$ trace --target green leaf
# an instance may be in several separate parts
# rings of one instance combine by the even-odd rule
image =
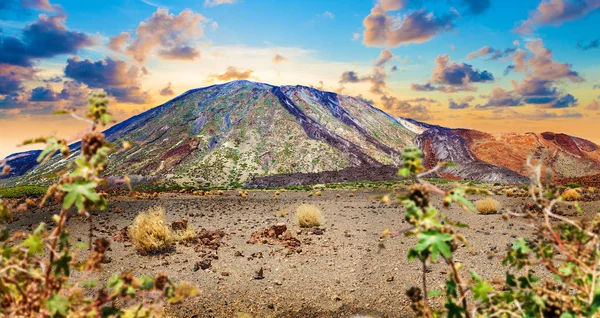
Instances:
[[[66,316],[69,304],[68,301],[55,294],[55,295],[51,296],[46,302],[48,309],[54,318],[55,317],[60,315],[61,316]]]
[[[437,259],[440,253],[446,258],[449,258],[451,255],[451,251],[450,247],[447,242],[452,240],[452,235],[445,233],[441,233],[436,230],[429,230],[431,231],[421,232],[416,236],[420,239],[414,249],[419,252],[427,251],[431,252],[433,261],[437,261]]]
[[[476,284],[473,288],[474,298],[476,299],[480,299],[484,301],[488,301],[489,299],[488,293],[494,292],[494,288],[486,282],[485,281],[481,281]]]
[[[530,250],[530,249],[527,245],[527,243],[524,238],[518,238],[513,244],[512,249],[520,253],[525,254],[529,252]]]
[[[26,253],[30,256],[32,256],[38,253],[43,254],[43,242],[40,236],[30,234],[27,239],[22,242],[22,246],[28,247],[28,252]]]
[[[70,263],[72,259],[72,258],[68,253],[68,249],[60,258],[53,262],[53,263],[55,267],[55,275],[58,277],[62,276],[61,275],[61,270],[64,274],[64,276],[69,277],[70,275]]]
[[[55,153],[60,149],[60,146],[58,142],[55,138],[51,137],[50,137],[45,140],[46,144],[46,148],[40,153],[36,160],[39,162],[45,161],[51,157]]]
[[[406,178],[410,176],[410,169],[408,168],[400,168],[398,172],[398,176],[400,176]]]
[[[431,290],[433,291],[429,291],[428,294],[429,297],[437,297],[442,295],[443,293],[442,291],[436,290]]]
[[[79,212],[84,211],[84,204],[86,200],[96,203],[100,200],[100,196],[95,192],[96,183],[92,181],[84,180],[78,180],[73,183],[61,185],[61,190],[67,193],[63,201],[63,208],[68,209],[75,204]]]
[[[439,165],[443,167],[454,167],[458,166],[458,164],[453,162],[440,162]]]

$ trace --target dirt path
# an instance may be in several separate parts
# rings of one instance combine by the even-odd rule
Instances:
[[[224,196],[204,197],[185,195],[163,194],[157,199],[136,200],[129,198],[111,199],[109,210],[95,217],[97,236],[110,238],[122,228],[129,225],[138,213],[152,206],[164,206],[169,222],[185,216],[194,228],[221,229],[227,233],[208,269],[204,270],[195,266],[201,254],[191,246],[177,245],[173,251],[158,255],[140,256],[129,243],[111,242],[110,262],[104,266],[103,280],[115,272],[130,271],[148,276],[165,270],[174,281],[185,280],[198,285],[202,292],[199,298],[189,300],[168,311],[174,317],[235,317],[241,313],[248,313],[255,317],[351,317],[355,315],[369,315],[377,317],[397,317],[412,316],[405,290],[413,286],[420,286],[421,263],[406,260],[407,250],[416,243],[414,239],[400,236],[386,242],[384,249],[378,249],[379,235],[384,229],[399,230],[409,228],[404,219],[404,208],[379,204],[375,197],[384,193],[375,191],[355,192],[355,197],[349,197],[347,191],[325,191],[322,196],[307,197],[307,192],[282,192],[277,200],[273,200],[274,192],[252,191],[248,199],[241,199],[233,192],[227,192]],[[464,271],[474,268],[483,278],[503,278],[505,270],[497,260],[489,260],[486,255],[492,251],[503,253],[508,243],[518,237],[531,235],[531,230],[520,220],[503,221],[500,215],[483,216],[468,213],[456,207],[444,211],[450,218],[471,225],[462,231],[474,248],[472,253],[461,247],[455,258],[466,265]],[[255,245],[247,243],[252,233],[278,222],[284,222],[295,237],[300,240],[301,246],[292,253],[280,245]],[[294,218],[295,208],[302,203],[310,203],[320,208],[325,216],[324,232],[313,234],[296,226]],[[440,289],[448,273],[445,264],[430,264],[427,282],[430,289]],[[26,215],[10,225],[12,229],[33,227],[42,220],[50,218],[51,212],[47,209]],[[81,216],[70,219],[69,227],[75,239],[87,241],[87,224]],[[513,208],[527,199],[498,197],[504,207]],[[595,213],[600,205],[596,202],[582,204],[586,214]],[[277,218],[276,213],[283,209],[288,212],[287,216]],[[254,279],[259,269],[263,269],[264,279]],[[441,197],[433,199],[435,207],[441,208]]]

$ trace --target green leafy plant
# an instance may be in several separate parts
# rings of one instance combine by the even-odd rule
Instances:
[[[412,308],[418,317],[595,317],[600,315],[599,253],[600,213],[590,220],[573,220],[559,214],[556,207],[560,205],[570,205],[581,211],[577,203],[565,201],[557,187],[551,186],[549,181],[542,182],[542,167],[530,157],[527,163],[532,172],[530,185],[528,190],[533,203],[517,212],[508,211],[503,217],[520,217],[526,219],[537,232],[534,238],[517,238],[504,256],[491,255],[492,258],[499,258],[507,270],[505,280],[492,283],[482,278],[472,269],[465,278],[463,265],[455,262],[453,256],[460,243],[469,246],[464,236],[457,231],[466,225],[451,221],[430,204],[430,192],[442,194],[444,208],[456,203],[467,211],[474,211],[473,204],[464,196],[470,194],[491,194],[486,190],[464,187],[445,192],[423,180],[423,176],[429,174],[420,165],[421,152],[412,148],[404,151],[403,159],[408,160],[401,169],[408,171],[415,183],[409,187],[407,194],[398,196],[406,211],[406,220],[412,225],[411,229],[396,233],[384,232],[382,238],[401,233],[417,237],[417,244],[408,251],[408,259],[417,260],[423,263],[422,286],[409,289],[407,293],[412,302]],[[443,291],[428,291],[426,281],[426,263],[444,261],[450,269],[448,278]],[[554,279],[543,279],[528,270],[534,266],[542,266]],[[427,298],[433,295],[444,295],[444,306],[432,306]],[[440,169],[443,163],[432,170]]]
[[[110,243],[102,238],[92,243],[92,232],[88,244],[73,244],[66,226],[68,211],[74,207],[78,213],[88,217],[92,228],[92,211],[107,209],[107,195],[98,192],[97,187],[106,182],[101,175],[107,165],[108,155],[115,149],[115,145],[108,143],[101,132],[97,132],[97,126],[109,124],[113,120],[107,109],[108,98],[102,92],[90,95],[87,119],[81,118],[72,111],[67,112],[76,118],[88,121],[92,128],[82,138],[81,155],[61,172],[56,183],[50,186],[41,202],[40,208],[52,197],[63,203],[60,213],[52,217],[55,227],[49,232],[46,224],[41,223],[33,233],[15,232],[11,234],[7,228],[3,228],[0,235],[0,316],[31,317],[146,317],[161,313],[165,300],[170,303],[197,294],[197,289],[186,283],[176,285],[163,274],[159,274],[155,277],[135,277],[130,273],[118,273],[113,275],[105,286],[98,288],[90,276],[101,269],[101,265]],[[46,147],[37,159],[41,162],[46,161],[58,152],[66,159],[70,152],[66,141],[51,136],[27,141],[23,144],[45,143]],[[115,305],[119,299],[138,300],[137,304],[122,309]],[[0,217],[11,218],[11,210],[0,200]],[[89,287],[96,291],[95,297],[85,296]],[[79,255],[83,249],[90,249],[86,256]],[[74,271],[80,272],[76,279],[71,275]]]

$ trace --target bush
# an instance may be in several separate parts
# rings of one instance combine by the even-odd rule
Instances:
[[[563,192],[561,196],[562,196],[564,200],[569,201],[577,201],[581,199],[580,188],[569,188]]]
[[[150,208],[148,211],[140,213],[134,220],[133,224],[129,227],[129,236],[132,240],[135,247],[138,251],[145,253],[152,253],[159,252],[172,247],[175,239],[173,234],[165,222],[164,215],[164,209],[160,207],[155,208]]]
[[[323,221],[322,213],[318,208],[312,205],[306,204],[302,204],[297,209],[296,217],[298,224],[302,227],[315,227],[320,226]]]
[[[26,185],[24,186],[20,186],[8,188],[0,189],[0,197],[9,198],[34,197],[41,196],[45,195],[48,189],[47,187],[43,187],[30,185]]]
[[[98,286],[96,280],[86,280],[100,271],[110,244],[106,239],[99,239],[92,244],[94,225],[90,212],[107,210],[107,194],[96,190],[98,186],[107,182],[101,176],[105,170],[109,154],[116,150],[117,145],[108,143],[97,128],[112,122],[112,118],[107,109],[108,97],[103,93],[93,93],[88,99],[90,103],[86,121],[91,121],[91,129],[81,137],[81,154],[73,161],[67,161],[66,166],[59,174],[57,182],[51,185],[40,203],[42,208],[50,197],[62,202],[60,213],[52,216],[53,226],[50,230],[43,222],[32,232],[9,231],[7,227],[0,227],[0,317],[152,317],[160,315],[165,302],[172,304],[198,294],[198,289],[186,283],[176,285],[160,272],[155,278],[145,276],[135,277],[130,273],[114,273],[104,286]],[[42,143],[47,144],[36,161],[45,163],[57,152],[66,160],[70,155],[68,141],[50,136],[28,140],[23,145]],[[73,242],[66,228],[71,208],[89,220],[89,243]],[[13,208],[0,199],[0,219],[5,218],[10,222]],[[9,193],[30,193],[31,187],[10,188]],[[16,209],[25,209],[37,202],[28,199]],[[78,252],[88,248],[87,258],[78,257]],[[75,110],[59,112],[74,115]],[[127,142],[123,141],[123,149],[128,149]],[[126,176],[124,182],[131,187]],[[79,275],[71,275],[75,269]]]
[[[487,198],[476,201],[475,205],[477,210],[480,214],[488,214],[497,213],[500,209],[500,203],[496,200],[492,198]]]

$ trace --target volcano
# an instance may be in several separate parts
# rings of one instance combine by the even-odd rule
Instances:
[[[133,143],[133,148],[112,155],[106,173],[114,177],[128,175],[133,181],[188,186],[270,186],[394,178],[394,167],[403,148],[407,146],[418,146],[423,150],[426,164],[431,168],[438,161],[454,162],[459,166],[442,169],[438,174],[443,177],[497,183],[528,183],[525,161],[529,154],[547,154],[545,165],[555,171],[555,179],[566,182],[592,180],[600,171],[600,152],[597,145],[587,140],[558,133],[526,134],[489,134],[473,130],[448,128],[419,122],[409,118],[394,117],[360,99],[303,86],[277,86],[247,81],[234,81],[228,83],[190,90],[168,102],[124,121],[105,131],[108,140],[115,142],[126,140]],[[37,152],[10,155],[5,160],[13,172],[0,181],[6,185],[44,183],[42,176],[60,169],[67,161],[56,156],[40,166],[34,162]],[[80,143],[71,144],[72,158],[80,152]]]

